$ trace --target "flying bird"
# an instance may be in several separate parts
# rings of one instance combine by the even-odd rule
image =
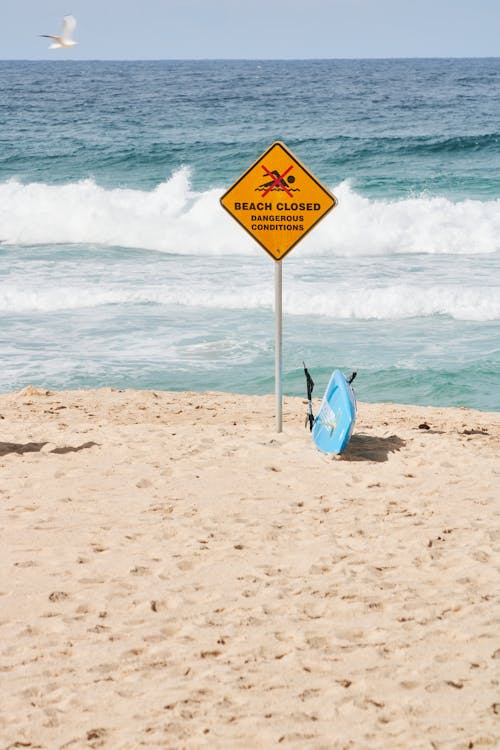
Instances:
[[[76,27],[76,21],[75,17],[71,15],[64,16],[62,30],[60,35],[40,35],[40,36],[54,40],[53,43],[49,45],[49,49],[66,48],[73,47],[79,43],[72,39],[72,36]]]

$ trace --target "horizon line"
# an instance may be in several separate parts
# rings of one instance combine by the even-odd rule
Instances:
[[[0,62],[298,62],[331,61],[365,61],[414,60],[495,60],[500,59],[500,55],[474,55],[456,56],[452,55],[428,56],[420,56],[350,57],[280,57],[276,58],[256,57],[234,57],[164,58],[159,57],[145,58],[75,58],[68,57],[56,59],[47,57],[19,58],[0,58]]]

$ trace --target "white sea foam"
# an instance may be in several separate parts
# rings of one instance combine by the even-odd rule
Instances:
[[[39,183],[23,184],[13,179],[0,184],[0,240],[12,244],[60,244],[89,243],[109,246],[134,247],[171,253],[212,255],[245,254],[255,253],[256,244],[222,209],[219,202],[223,189],[212,189],[197,193],[191,186],[189,169],[183,168],[153,190],[145,191],[124,188],[106,189],[89,180],[60,185]],[[339,199],[339,206],[302,241],[300,253],[312,255],[336,255],[349,256],[412,253],[486,254],[500,251],[500,200],[485,201],[469,200],[453,202],[443,197],[415,197],[402,200],[372,200],[355,193],[348,182],[331,187]]]
[[[475,287],[464,290],[456,287],[435,286],[427,288],[396,285],[372,289],[315,289],[314,285],[307,291],[296,284],[284,292],[283,308],[286,315],[318,315],[326,318],[368,320],[392,320],[443,315],[459,320],[480,321],[500,320],[500,291],[498,287]],[[192,295],[186,286],[167,285],[155,286],[144,285],[139,288],[112,288],[46,287],[40,290],[11,286],[0,290],[0,312],[16,313],[49,312],[94,308],[106,305],[126,305],[151,304],[217,310],[271,310],[273,305],[273,292],[270,285],[265,289],[249,286],[231,290],[218,287],[199,289]]]

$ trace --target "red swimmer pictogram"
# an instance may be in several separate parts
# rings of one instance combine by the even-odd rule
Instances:
[[[292,192],[298,192],[299,188],[292,188],[289,186],[295,182],[295,177],[291,174],[286,180],[285,178],[292,169],[294,165],[291,165],[281,174],[276,170],[269,171],[262,163],[262,168],[267,175],[273,179],[255,188],[256,191],[262,192],[262,197],[265,197],[269,192],[277,190],[286,192],[289,197],[293,197]]]

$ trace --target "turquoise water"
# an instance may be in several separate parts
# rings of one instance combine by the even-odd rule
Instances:
[[[302,359],[308,363],[320,396],[333,367],[358,370],[357,395],[361,400],[464,406],[500,411],[500,58],[480,60],[101,62],[0,62],[0,313],[1,392],[15,390],[30,384],[62,389],[101,386],[266,393],[274,390],[274,262],[220,207],[218,198],[274,140],[282,140],[339,199],[339,206],[283,260],[284,393],[304,395]]]

